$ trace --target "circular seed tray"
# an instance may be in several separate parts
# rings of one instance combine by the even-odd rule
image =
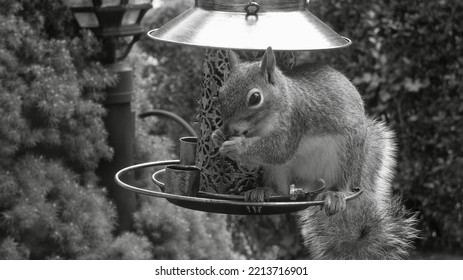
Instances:
[[[300,211],[313,206],[319,206],[323,205],[323,201],[316,201],[308,200],[307,196],[313,197],[322,190],[315,191],[307,194],[305,198],[293,200],[288,196],[271,196],[268,202],[256,202],[244,201],[244,196],[220,194],[205,192],[200,191],[196,197],[173,194],[163,192],[162,182],[160,178],[164,170],[159,170],[153,174],[152,179],[160,190],[156,191],[145,188],[134,186],[121,181],[121,177],[128,172],[151,167],[157,167],[175,164],[179,164],[179,160],[171,160],[169,161],[161,161],[144,163],[130,166],[118,171],[115,176],[116,183],[122,187],[140,194],[162,198],[164,198],[171,203],[181,207],[200,211],[225,214],[253,215],[281,214]],[[346,198],[348,201],[359,196],[362,191],[360,191]]]

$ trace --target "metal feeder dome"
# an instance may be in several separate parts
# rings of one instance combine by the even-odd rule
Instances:
[[[350,40],[341,36],[307,10],[308,0],[262,0],[253,2],[246,0],[195,0],[195,5],[160,28],[151,30],[148,34],[152,39],[173,43],[211,48],[245,50],[265,50],[269,45],[275,50],[292,51],[330,49],[345,47],[351,44]]]

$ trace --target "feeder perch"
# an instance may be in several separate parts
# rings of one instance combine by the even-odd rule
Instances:
[[[244,60],[257,60],[270,45],[275,51],[280,69],[289,70],[296,64],[296,51],[335,49],[349,46],[351,41],[335,32],[307,10],[308,0],[263,0],[259,1],[237,0],[196,0],[194,6],[161,27],[147,32],[151,38],[158,41],[205,48],[205,57],[203,63],[203,78],[201,96],[199,103],[200,111],[198,116],[199,128],[196,149],[195,167],[199,169],[199,187],[195,196],[170,192],[170,183],[161,181],[177,176],[187,176],[173,167],[180,161],[153,162],[128,167],[116,173],[116,181],[123,187],[139,193],[164,198],[176,205],[202,211],[231,214],[276,214],[299,211],[311,206],[322,205],[322,201],[313,201],[316,195],[323,190],[324,185],[315,191],[307,193],[294,187],[287,196],[271,196],[268,202],[245,202],[242,193],[260,185],[260,173],[258,169],[249,169],[227,158],[220,156],[217,145],[221,140],[222,135],[213,135],[214,131],[222,128],[220,109],[216,101],[220,89],[228,77],[229,73],[228,55],[230,50],[234,51]],[[132,186],[120,180],[122,174],[131,170],[156,166],[167,166],[152,176],[153,181],[162,191],[153,191]],[[351,200],[362,192],[358,192],[346,199]]]

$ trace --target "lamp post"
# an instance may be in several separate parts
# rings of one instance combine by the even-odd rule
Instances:
[[[152,7],[151,0],[63,0],[64,4],[70,8],[80,27],[89,29],[102,41],[104,54],[100,61],[105,64],[109,70],[117,76],[117,81],[115,85],[107,88],[104,105],[107,111],[104,121],[108,134],[108,144],[114,149],[113,160],[101,162],[97,172],[100,176],[103,185],[107,187],[110,196],[116,206],[118,214],[118,231],[130,230],[132,225],[132,217],[136,207],[136,200],[135,193],[120,188],[114,181],[114,174],[122,168],[133,164],[134,122],[135,116],[131,109],[131,102],[133,90],[132,70],[123,60],[129,53],[134,43],[138,41],[143,32],[140,23],[146,11]],[[132,177],[125,180],[134,181]]]

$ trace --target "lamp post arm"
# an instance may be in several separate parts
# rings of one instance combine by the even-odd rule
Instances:
[[[181,125],[184,129],[188,131],[189,134],[193,136],[197,136],[197,134],[195,130],[182,118],[174,113],[164,110],[158,109],[154,110],[139,114],[139,116],[138,117],[142,119],[147,117],[150,116],[165,116],[174,120]]]

